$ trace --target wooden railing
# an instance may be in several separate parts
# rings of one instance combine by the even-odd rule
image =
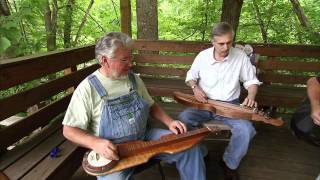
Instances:
[[[30,81],[41,78],[50,74],[58,72],[68,68],[76,70],[75,66],[88,61],[94,59],[94,50],[92,45],[87,47],[68,49],[68,50],[53,52],[40,55],[32,56],[0,61],[0,92],[4,92],[5,90]],[[88,75],[98,68],[98,64],[95,64],[74,72],[46,82],[27,90],[15,94],[11,96],[0,99],[0,121],[5,119],[20,112],[24,112],[27,108],[58,94],[65,91],[69,88],[75,86]],[[65,111],[68,105],[71,95],[66,94],[64,97],[46,106],[37,112],[24,118],[20,121],[12,125],[0,130],[0,149],[3,149],[17,141],[39,127],[42,127],[49,123],[53,118]]]

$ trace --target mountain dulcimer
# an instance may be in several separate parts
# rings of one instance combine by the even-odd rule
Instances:
[[[210,111],[218,115],[220,115],[226,117],[239,119],[243,119],[255,121],[262,121],[262,122],[276,126],[282,126],[284,122],[281,118],[270,118],[267,114],[262,111],[258,111],[255,107],[255,109],[244,107],[237,105],[229,103],[213,100],[209,99],[207,103],[202,103],[196,100],[196,98],[192,95],[179,92],[174,92],[174,99],[178,102],[184,105],[188,106],[201,110],[205,110]]]
[[[86,152],[83,158],[82,165],[83,168],[88,174],[96,176],[101,176],[109,174],[145,163],[152,157],[158,154],[165,153],[171,154],[175,153],[180,152],[189,148],[196,144],[200,141],[207,135],[211,132],[215,132],[216,133],[222,130],[229,129],[229,127],[223,124],[212,124],[204,124],[205,127],[187,132],[182,134],[170,134],[162,136],[159,140],[147,141],[134,141],[116,145],[119,157],[120,157],[118,161],[112,161],[105,158],[101,155],[92,151]]]

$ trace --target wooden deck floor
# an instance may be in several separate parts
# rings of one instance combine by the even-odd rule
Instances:
[[[255,126],[258,133],[253,140],[248,153],[247,156],[243,159],[239,169],[241,180],[315,180],[320,171],[320,148],[310,145],[299,140],[293,136],[287,127],[283,127],[279,128],[259,123],[256,123]],[[207,179],[221,180],[223,179],[222,170],[218,165],[217,161],[221,158],[224,150],[228,142],[224,141],[205,141],[210,151],[210,160],[207,164]],[[153,167],[139,174],[135,175],[135,180],[144,180],[148,179],[159,180],[161,179],[160,175],[156,167]],[[170,165],[164,164],[164,172],[166,176],[166,180],[178,180],[179,176],[174,166]],[[72,179],[95,179],[88,176],[80,169]]]

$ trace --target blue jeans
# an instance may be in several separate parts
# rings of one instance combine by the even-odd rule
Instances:
[[[159,159],[164,161],[168,163],[175,163],[180,175],[181,180],[206,180],[206,173],[205,164],[203,160],[203,155],[200,149],[200,145],[196,145],[191,148],[179,153],[173,154],[161,154],[154,157],[155,159]],[[133,179],[132,176],[134,172],[134,168],[130,168],[125,170],[111,174],[110,175],[97,177],[98,180],[128,180]],[[155,129],[149,129],[146,133],[145,139],[146,141],[159,139],[162,135],[168,134],[173,132],[167,130],[153,128]]]
[[[189,130],[190,129],[194,128],[205,122],[212,120],[216,120],[220,121],[232,127],[231,128],[232,135],[230,141],[224,153],[223,158],[227,166],[231,169],[237,169],[239,165],[242,158],[246,155],[249,146],[250,140],[255,136],[256,132],[251,122],[247,120],[233,119],[217,115],[211,112],[203,110],[200,110],[189,108],[182,112],[179,116],[179,120],[187,124]]]

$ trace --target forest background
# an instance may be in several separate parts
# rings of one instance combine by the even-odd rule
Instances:
[[[132,26],[132,37],[135,39],[139,38],[167,40],[208,41],[212,27],[216,23],[222,20],[231,21],[236,31],[236,41],[255,43],[294,44],[305,44],[320,45],[320,0],[204,0],[131,0]],[[0,18],[0,60],[10,58],[71,47],[81,46],[95,43],[98,38],[109,31],[120,31],[120,0],[0,0],[1,5]]]

